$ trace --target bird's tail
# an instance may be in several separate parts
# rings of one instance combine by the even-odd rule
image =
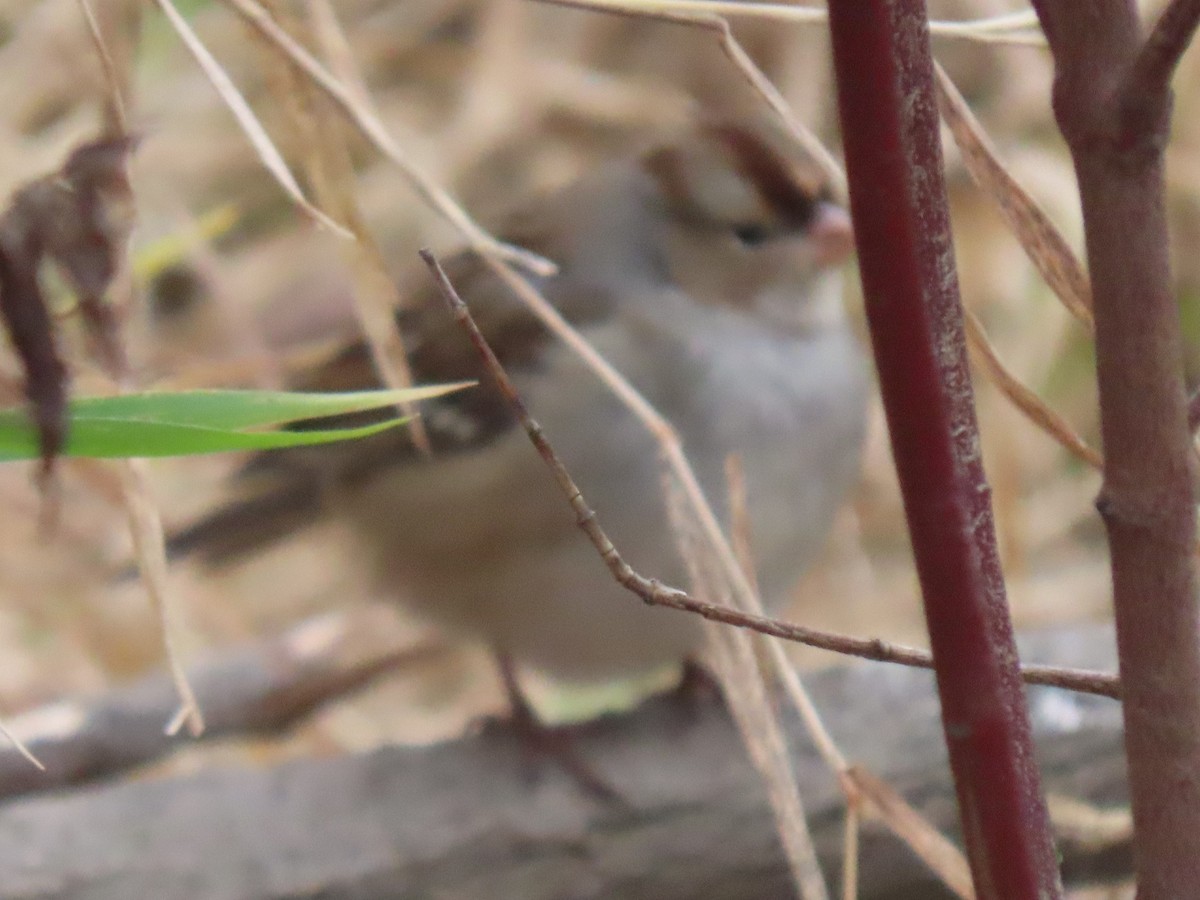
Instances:
[[[231,502],[167,537],[167,553],[169,559],[194,558],[208,565],[224,565],[253,554],[317,521],[322,511],[322,498],[320,489],[315,480],[293,481]]]

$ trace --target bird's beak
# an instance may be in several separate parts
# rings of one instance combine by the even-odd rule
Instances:
[[[850,216],[841,206],[827,202],[823,202],[818,205],[813,219],[808,228],[808,238],[812,241],[815,248],[815,259],[820,265],[831,266],[841,265],[854,251],[854,236]]]

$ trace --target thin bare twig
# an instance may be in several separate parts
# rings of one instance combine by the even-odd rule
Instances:
[[[531,441],[550,469],[576,515],[577,523],[594,545],[617,582],[647,603],[688,611],[710,620],[846,655],[922,668],[933,668],[929,652],[876,639],[859,638],[817,630],[697,600],[685,592],[640,575],[623,560],[599,524],[595,512],[589,507],[537,424],[530,416],[526,407],[432,252],[423,249],[419,254],[432,273],[450,310],[466,332]],[[1119,699],[1121,686],[1113,674],[1050,666],[1030,665],[1022,667],[1021,674],[1026,683],[1050,686]]]
[[[597,376],[630,410],[657,441],[666,467],[677,477],[707,541],[721,561],[723,571],[742,608],[749,608],[754,591],[747,579],[685,455],[681,442],[672,425],[586,340],[527,281],[500,260],[484,257],[485,264],[514,291],[517,295],[555,335],[559,337],[595,372]]]

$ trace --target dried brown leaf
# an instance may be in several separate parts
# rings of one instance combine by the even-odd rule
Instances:
[[[66,437],[67,370],[57,351],[52,319],[39,281],[39,271],[47,259],[56,264],[75,293],[92,340],[110,372],[122,374],[127,368],[112,309],[104,296],[119,267],[134,220],[134,204],[125,164],[137,138],[125,135],[103,138],[77,146],[59,170],[19,188],[0,219],[0,312],[26,372],[26,391],[39,435],[43,475],[48,475]]]

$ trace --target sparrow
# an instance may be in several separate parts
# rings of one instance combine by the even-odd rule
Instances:
[[[726,458],[737,453],[742,463],[758,580],[767,606],[778,608],[822,544],[858,472],[869,383],[861,349],[843,308],[841,269],[854,249],[849,215],[833,201],[817,169],[780,135],[739,121],[709,120],[638,155],[601,165],[570,185],[514,211],[498,236],[554,260],[558,273],[533,280],[536,287],[673,425],[710,503],[727,518]],[[253,457],[236,479],[236,498],[173,537],[170,550],[225,564],[326,515],[348,522],[375,574],[403,605],[446,630],[487,644],[502,659],[566,682],[595,682],[636,675],[693,658],[704,641],[701,620],[685,613],[647,606],[617,584],[579,528],[565,499],[423,269],[394,315],[418,383],[477,381],[477,386],[425,405],[422,416],[434,453],[421,454],[402,429],[336,445],[276,451]],[[668,519],[656,442],[571,348],[564,345],[469,251],[442,263],[483,333],[622,556],[641,574],[678,586],[686,577]],[[356,390],[380,386],[365,341],[356,338],[293,383],[300,390]]]

